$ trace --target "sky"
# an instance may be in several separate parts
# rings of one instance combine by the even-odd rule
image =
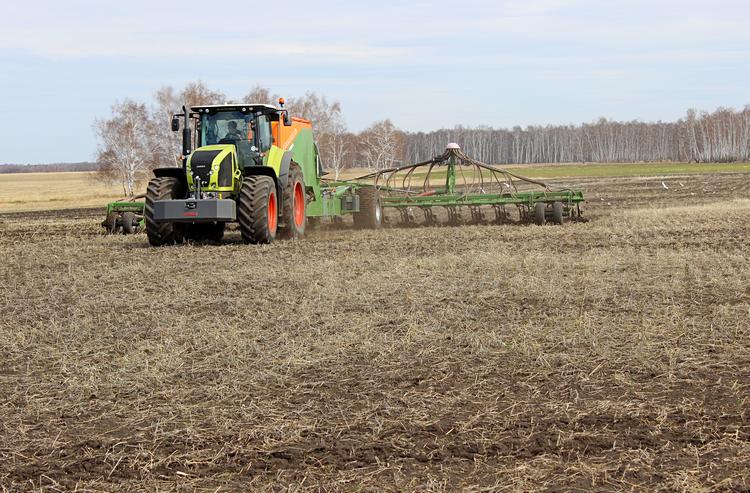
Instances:
[[[154,92],[165,84],[178,88],[198,79],[236,99],[258,84],[289,98],[313,90],[341,103],[349,130],[360,131],[375,121],[390,118],[401,130],[426,131],[458,125],[504,127],[588,122],[603,117],[619,120],[677,120],[690,108],[712,111],[720,106],[742,108],[750,101],[750,2],[726,0],[615,0],[377,1],[208,2],[156,0],[105,1],[67,0],[5,1],[0,22],[0,98],[5,116],[0,122],[0,163],[39,163],[93,161],[98,145],[91,126],[95,118],[108,116],[112,104],[127,97],[150,104]]]

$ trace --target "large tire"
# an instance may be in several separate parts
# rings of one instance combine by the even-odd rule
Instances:
[[[560,202],[553,202],[553,212],[552,216],[553,218],[553,222],[558,225],[562,225],[564,222],[564,205]]]
[[[278,221],[276,191],[276,185],[271,177],[260,175],[255,175],[244,178],[238,201],[238,217],[242,238],[245,243],[258,244],[271,244],[276,236]]]
[[[127,235],[128,234],[134,234],[138,226],[134,224],[135,220],[135,213],[127,211],[129,212],[123,212],[122,217],[122,224],[123,234]]]
[[[359,200],[359,212],[354,213],[354,223],[357,228],[377,229],[382,226],[383,218],[383,210],[379,190],[374,187],[365,187],[358,190]]]
[[[297,163],[292,163],[289,170],[287,183],[283,190],[281,224],[279,227],[279,234],[281,238],[288,239],[298,239],[304,237],[306,225],[306,195],[303,174]]]
[[[184,198],[185,191],[181,183],[177,178],[171,177],[158,177],[151,180],[148,185],[146,196],[144,214],[146,225],[146,230],[149,242],[153,246],[159,246],[183,243],[184,239],[183,232],[184,228],[180,224],[167,222],[157,223],[153,220],[154,206],[154,202],[159,200],[178,199]]]
[[[535,223],[540,226],[545,224],[546,220],[546,203],[540,202],[535,203]]]

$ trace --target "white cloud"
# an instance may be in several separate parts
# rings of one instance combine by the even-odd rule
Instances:
[[[691,0],[622,0],[617,2],[590,0],[522,0],[443,2],[400,2],[385,0],[375,5],[327,2],[305,3],[292,1],[282,10],[269,9],[257,17],[257,5],[238,6],[237,10],[206,9],[204,3],[133,0],[118,4],[80,0],[61,2],[39,2],[16,4],[7,11],[0,34],[0,50],[52,58],[121,57],[247,57],[258,59],[289,57],[299,60],[363,63],[418,63],[441,60],[460,47],[471,55],[525,54],[527,58],[541,55],[539,44],[554,48],[572,44],[579,54],[586,55],[614,48],[625,51],[641,48],[660,51],[688,46],[708,49],[750,42],[750,34],[744,23],[750,8],[746,3],[722,0],[708,4]]]

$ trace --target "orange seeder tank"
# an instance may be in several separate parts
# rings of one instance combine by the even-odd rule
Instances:
[[[272,132],[275,144],[283,150],[288,150],[293,143],[300,129],[305,128],[313,129],[310,121],[299,117],[292,117],[292,126],[284,126],[280,121],[272,122]]]

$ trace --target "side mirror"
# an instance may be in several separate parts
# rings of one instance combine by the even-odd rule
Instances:
[[[288,110],[284,110],[283,113],[283,122],[284,126],[292,126],[292,121],[290,116]]]
[[[179,119],[176,115],[172,117],[171,124],[171,129],[174,133],[175,132],[179,131]]]

